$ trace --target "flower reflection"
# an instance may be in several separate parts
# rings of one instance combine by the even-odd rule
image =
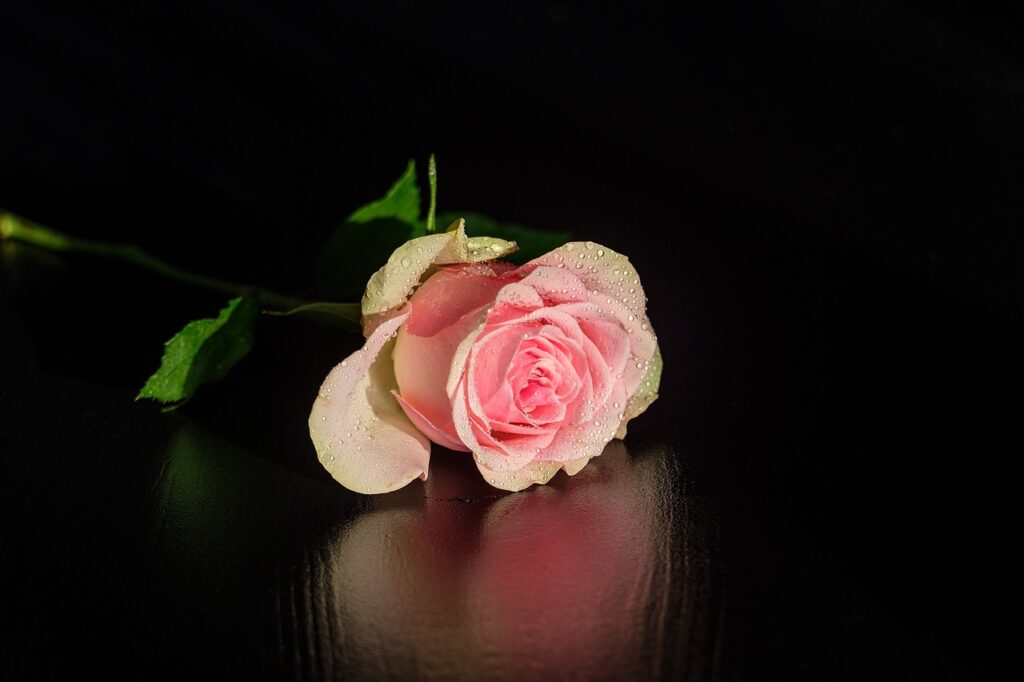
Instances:
[[[335,650],[355,676],[486,679],[503,678],[609,678],[666,675],[663,666],[693,668],[686,652],[666,651],[665,629],[684,633],[685,641],[702,641],[687,629],[705,627],[705,610],[700,603],[706,572],[688,572],[689,561],[673,560],[673,552],[707,553],[691,526],[680,522],[674,468],[661,456],[630,458],[622,442],[614,442],[580,474],[525,493],[494,495],[456,455],[433,463],[423,506],[377,509],[344,529],[330,551],[335,629],[342,635]]]

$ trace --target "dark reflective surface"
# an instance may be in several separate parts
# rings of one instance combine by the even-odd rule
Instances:
[[[454,675],[462,679],[572,679],[707,676],[716,666],[716,626],[721,615],[712,591],[707,528],[695,525],[690,511],[673,488],[678,478],[677,463],[660,452],[632,458],[621,443],[612,445],[581,474],[525,495],[496,495],[456,453],[444,455],[424,488],[426,498],[421,504],[375,509],[338,533],[327,554],[334,612],[327,629],[346,632],[341,641],[329,643],[340,664],[359,675],[372,676],[383,670],[396,677]],[[667,630],[690,635],[680,642],[665,638]]]
[[[208,635],[221,647],[249,631],[238,657],[282,655],[263,662],[262,672],[351,678],[572,679],[705,676],[717,668],[721,605],[712,585],[708,526],[694,523],[692,507],[676,491],[679,464],[662,452],[632,458],[621,443],[613,445],[583,473],[525,495],[500,493],[482,483],[476,470],[458,453],[441,453],[428,481],[392,495],[358,500],[267,466],[188,422],[174,432],[153,490],[151,550],[161,570],[158,599],[169,598],[166,608],[181,608],[180,596],[188,593],[187,608],[202,613],[203,626],[187,650],[204,650]],[[236,633],[227,639],[216,636],[220,630]]]

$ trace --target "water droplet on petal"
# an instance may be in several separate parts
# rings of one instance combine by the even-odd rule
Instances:
[[[407,268],[411,266],[411,262],[410,258],[404,256],[401,260],[401,266]]]

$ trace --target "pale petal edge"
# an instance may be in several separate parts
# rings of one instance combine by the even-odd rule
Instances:
[[[511,492],[519,492],[535,484],[547,484],[560,469],[564,469],[567,475],[573,476],[581,471],[592,457],[585,457],[580,459],[563,462],[553,462],[547,461],[535,462],[515,471],[492,471],[482,464],[478,459],[474,458],[479,471],[486,481],[494,487]]]
[[[461,218],[452,224],[446,232],[427,235],[410,240],[396,249],[385,264],[371,276],[361,302],[364,335],[369,336],[376,327],[394,316],[396,310],[406,303],[414,290],[435,266],[465,263],[476,263],[500,258],[518,249],[516,243],[489,237],[467,237],[465,231],[465,221]]]
[[[331,370],[316,397],[309,418],[310,436],[322,465],[343,486],[356,492],[371,494],[390,492],[404,486],[416,478],[426,479],[429,462],[430,442],[409,420],[391,393],[396,387],[391,359],[392,335],[410,314],[406,310],[377,328],[363,347]]]
[[[638,388],[629,400],[615,437],[619,439],[625,438],[627,431],[627,425],[629,421],[643,413],[657,399],[663,367],[663,363],[660,346],[656,346],[655,351],[645,374]]]

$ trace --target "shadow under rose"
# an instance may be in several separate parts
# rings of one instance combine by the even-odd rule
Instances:
[[[676,488],[679,478],[675,462],[661,452],[633,458],[617,440],[575,477],[558,476],[550,486],[536,486],[523,493],[501,494],[486,485],[461,453],[441,453],[433,458],[423,508],[379,509],[341,529],[329,552],[335,627],[344,637],[335,647],[346,669],[357,677],[492,679],[584,679],[709,678],[717,668],[715,647],[720,619],[712,583],[707,527],[699,526]],[[685,642],[664,641],[666,632],[682,632]]]

